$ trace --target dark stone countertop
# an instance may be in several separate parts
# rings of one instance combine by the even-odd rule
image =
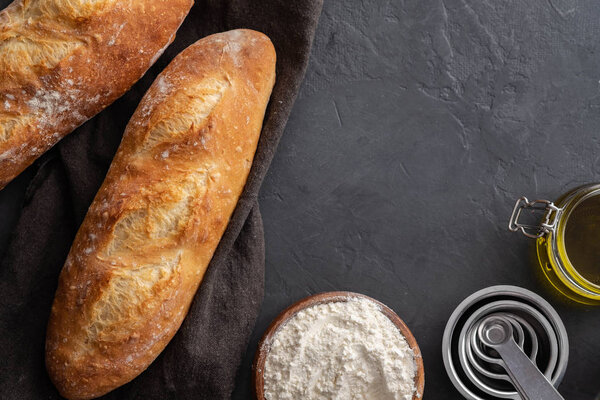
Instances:
[[[551,199],[576,186],[600,180],[600,3],[592,1],[558,0],[531,1],[431,0],[409,1],[326,1],[317,33],[307,76],[260,197],[267,242],[266,296],[238,382],[234,399],[248,399],[250,362],[258,340],[272,318],[293,301],[320,291],[351,290],[373,296],[393,308],[412,330],[423,352],[426,372],[425,399],[461,399],[446,374],[441,357],[441,337],[447,319],[461,300],[476,290],[495,284],[511,284],[531,289],[549,300],[557,309],[568,330],[571,349],[569,364],[560,391],[568,400],[591,399],[600,392],[600,308],[581,309],[559,303],[537,280],[529,255],[530,240],[507,231],[507,221],[515,200],[521,195]]]
[[[445,324],[455,306],[473,291],[496,284],[511,284],[531,289],[549,300],[557,309],[568,330],[571,349],[568,370],[559,391],[569,400],[592,400],[600,391],[600,307],[583,309],[563,304],[551,296],[536,278],[529,255],[530,241],[507,230],[507,219],[518,196],[554,199],[575,186],[600,180],[600,3],[592,0],[432,0],[404,1],[326,1],[305,81],[260,197],[267,242],[266,292],[262,310],[240,372],[233,399],[250,399],[250,365],[257,342],[270,321],[289,304],[310,294],[333,290],[353,290],[376,298],[394,309],[412,330],[422,349],[426,372],[425,399],[461,399],[444,371],[440,343]],[[0,226],[11,227],[28,177],[24,175],[0,194]],[[11,229],[0,231],[0,244],[7,242]]]

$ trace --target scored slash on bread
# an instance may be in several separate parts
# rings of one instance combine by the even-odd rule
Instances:
[[[193,4],[192,0],[16,0],[0,13],[0,190],[4,186],[62,138],[124,94],[146,71],[174,39],[175,33]]]
[[[158,77],[145,95],[127,126],[123,139],[104,182],[92,204],[76,237],[61,274],[48,326],[46,346],[46,364],[50,377],[62,395],[70,399],[88,399],[100,396],[133,379],[148,367],[173,337],[183,320],[245,185],[257,145],[267,104],[275,81],[275,50],[266,35],[250,30],[235,30],[203,38],[178,55]]]

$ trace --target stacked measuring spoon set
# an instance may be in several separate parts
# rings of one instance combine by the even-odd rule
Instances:
[[[562,398],[556,389],[562,380],[567,367],[569,348],[566,330],[556,311],[543,298],[528,290],[513,286],[493,286],[477,292],[462,301],[452,314],[446,326],[443,338],[443,358],[446,369],[453,383],[465,398],[478,400],[500,399],[553,400]]]

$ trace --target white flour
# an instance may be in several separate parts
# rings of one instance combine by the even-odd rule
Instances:
[[[317,400],[334,399],[411,400],[415,391],[414,381],[416,366],[413,353],[403,336],[395,326],[381,311],[377,304],[366,299],[350,298],[348,300],[317,305],[298,312],[284,325],[279,328],[274,335],[264,368],[264,387],[266,400]]]

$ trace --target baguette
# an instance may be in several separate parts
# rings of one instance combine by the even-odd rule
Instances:
[[[123,139],[107,175],[78,232],[61,273],[47,331],[46,364],[50,377],[63,396],[72,399],[89,399],[102,395],[131,380],[147,368],[173,337],[183,320],[244,187],[256,149],[266,108],[275,79],[275,50],[266,35],[250,30],[235,30],[203,38],[179,54],[157,78],[142,100],[126,128]]]
[[[175,33],[193,4],[192,0],[16,0],[0,12],[0,189],[62,138],[124,94],[147,70],[174,39]]]

